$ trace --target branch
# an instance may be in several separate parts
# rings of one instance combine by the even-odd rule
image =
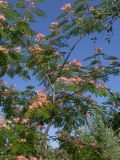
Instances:
[[[45,149],[47,139],[48,133],[50,129],[50,128],[52,125],[52,120],[54,118],[51,118],[51,120],[50,120],[46,129],[44,133],[45,137],[43,141],[43,146]]]
[[[63,64],[62,65],[60,70],[56,78],[60,77],[63,69],[66,63],[73,51],[76,46],[86,34],[84,35],[78,39],[76,43],[74,44],[72,48],[70,48],[70,50]]]
[[[47,73],[45,73],[49,84],[52,92],[52,101],[53,105],[55,101],[55,93],[53,88],[49,77]]]

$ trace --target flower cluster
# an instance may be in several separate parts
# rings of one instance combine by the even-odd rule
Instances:
[[[69,84],[72,83],[76,84],[85,83],[96,84],[96,81],[92,79],[82,79],[78,77],[59,77],[58,79],[57,77],[57,82],[60,82],[61,84],[61,82],[65,84]]]
[[[41,34],[37,34],[36,36],[37,40],[45,40],[45,35],[40,33]]]
[[[65,5],[61,7],[61,10],[63,10],[67,11],[72,9],[72,5],[69,3],[65,4]]]
[[[0,1],[0,7],[1,7],[5,8],[9,6],[8,3],[8,2],[1,0]]]
[[[14,52],[19,53],[21,52],[21,47],[19,45],[18,47],[14,47],[13,50]]]
[[[4,123],[7,123],[5,122],[5,118],[1,117],[0,120],[0,129],[4,129],[3,128],[10,130],[10,127]]]
[[[50,29],[52,32],[59,28],[59,26],[58,22],[52,22],[50,26]]]
[[[32,156],[28,159],[27,157],[23,155],[20,155],[16,157],[15,160],[38,160],[38,158]]]
[[[9,49],[4,46],[0,46],[0,52],[7,54],[9,50],[7,50]]]
[[[98,82],[97,81],[96,88],[100,89],[99,88],[103,89],[106,89],[106,85],[102,83]]]
[[[45,128],[45,126],[40,124],[36,126],[37,130],[41,130],[41,129]]]
[[[39,160],[35,157],[30,157],[30,160]]]
[[[75,59],[73,61],[69,62],[69,64],[64,65],[63,70],[65,71],[70,70],[71,65],[73,67],[79,68],[83,66],[79,60]],[[59,70],[62,66],[63,65],[57,65],[57,67]]]
[[[1,125],[0,124],[0,129],[4,129],[3,128],[10,130],[10,127],[5,124]]]
[[[87,79],[86,82],[88,83],[95,84],[96,82],[96,81],[91,79]]]
[[[64,84],[68,84],[73,83],[78,84],[84,81],[80,78],[78,77],[73,78],[65,77],[59,77],[61,78],[57,78],[57,82],[63,82]]]
[[[38,95],[37,99],[30,102],[29,110],[30,108],[30,110],[34,110],[35,109],[43,106],[47,104],[48,102],[48,100],[46,94],[44,90],[39,90],[41,91],[37,91],[37,95]]]
[[[5,119],[3,118],[4,117],[0,118],[0,125],[3,125],[5,123]]]
[[[24,118],[20,121],[24,124],[31,122],[30,121],[30,119],[26,117],[27,118]]]
[[[2,14],[0,14],[0,20],[5,20],[6,19],[4,15]]]
[[[68,64],[71,64],[77,67],[82,67],[82,65],[80,61],[76,59],[73,60],[73,61]]]
[[[20,155],[16,157],[16,160],[29,160],[28,157],[27,159],[24,155]]]
[[[33,52],[38,53],[43,51],[43,48],[42,48],[38,46],[33,46],[35,47],[31,47],[29,48],[30,52]]]
[[[87,72],[83,72],[82,75],[84,77],[88,77],[89,75],[89,73]]]
[[[15,123],[19,123],[20,122],[20,118],[18,117],[14,118],[11,120]]]
[[[26,118],[19,119],[21,118],[18,117],[14,117],[16,118],[12,118],[12,122],[17,123],[22,122],[20,123],[26,124],[30,122],[30,119],[26,117]]]

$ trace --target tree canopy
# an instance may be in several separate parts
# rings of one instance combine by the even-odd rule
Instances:
[[[105,34],[105,41],[110,42],[113,30],[113,26],[115,22],[120,20],[120,0],[103,0],[99,1],[91,0],[77,0],[72,3],[67,3],[61,7],[62,12],[50,26],[48,26],[50,30],[50,34],[45,36],[44,34],[36,32],[30,25],[36,23],[40,16],[44,17],[48,12],[41,9],[39,4],[45,0],[16,0],[15,3],[8,1],[1,0],[0,3],[0,105],[1,109],[0,120],[0,159],[3,160],[86,160],[119,160],[120,154],[119,129],[120,111],[120,93],[111,91],[106,84],[110,77],[120,75],[120,61],[118,57],[107,55],[102,48],[95,48],[92,56],[84,58],[83,62],[77,59],[70,60],[70,56],[74,53],[74,49],[78,46],[84,37],[91,35],[93,42],[99,41],[98,34]],[[25,80],[29,80],[34,77],[39,83],[42,89],[36,91],[34,86],[26,86],[25,91],[17,90],[13,84],[9,88],[3,79],[6,75],[13,79],[17,75]],[[55,134],[51,136],[49,133],[51,126],[57,130]],[[102,97],[104,99],[100,104],[96,99]],[[58,147],[53,147],[52,142],[58,142]],[[69,42],[73,40],[73,45]],[[83,65],[84,61],[86,65]]]

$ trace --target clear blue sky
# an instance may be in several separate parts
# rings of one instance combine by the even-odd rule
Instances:
[[[116,56],[120,58],[120,21],[114,24],[114,33],[110,44],[109,44],[106,42],[105,42],[104,38],[100,38],[97,43],[93,44],[93,43],[90,39],[90,37],[88,37],[84,38],[76,48],[73,54],[70,58],[77,58],[81,60],[89,56],[93,53],[94,48],[98,47],[99,48],[103,48],[104,52],[110,55],[112,55]],[[32,26],[33,29],[39,33],[42,33],[46,35],[49,33],[49,27],[52,21],[53,23],[58,15],[61,13],[60,7],[66,3],[69,2],[74,2],[74,0],[46,0],[45,2],[40,4],[40,6],[47,14],[48,15],[44,18],[39,18],[37,23],[33,25]],[[38,85],[38,84],[37,80],[33,79],[30,81],[25,82],[20,78],[16,77],[13,79],[11,79],[7,77],[3,78],[7,81],[8,86],[13,83],[16,83],[17,87],[17,89],[24,89],[26,85],[35,85],[36,87],[36,88],[40,89],[40,87]],[[111,78],[111,81],[107,84],[114,90],[120,91],[120,77],[115,77],[117,78]],[[14,2],[17,0],[9,0],[9,2]],[[71,46],[73,42],[71,42]]]

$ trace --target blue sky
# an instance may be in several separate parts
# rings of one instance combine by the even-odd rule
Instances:
[[[114,32],[113,33],[113,37],[111,38],[111,42],[109,45],[106,41],[105,43],[104,37],[101,37],[94,45],[93,42],[89,39],[92,38],[88,36],[84,38],[76,48],[70,58],[70,59],[77,58],[81,60],[93,54],[94,48],[103,48],[104,52],[110,55],[112,55],[116,56],[120,58],[120,21],[118,21],[114,24],[113,28]],[[46,0],[45,2],[40,4],[41,9],[42,9],[46,12],[47,16],[44,18],[39,18],[37,23],[33,25],[32,26],[33,29],[39,33],[42,33],[46,35],[49,34],[49,27],[52,21],[53,23],[58,15],[62,12],[60,9],[65,3],[70,2],[74,2],[74,0]],[[35,85],[36,87],[36,88],[40,89],[40,86],[37,85],[39,84],[37,80],[33,78],[31,81],[28,81],[26,82],[21,79],[22,78],[16,77],[13,79],[11,79],[7,77],[4,78],[7,82],[8,87],[9,85],[14,83],[17,85],[17,89],[24,89],[26,85]],[[117,78],[111,78],[108,84],[113,90],[119,91],[120,89],[120,77],[115,77]],[[9,2],[15,2],[15,0],[9,0]],[[74,44],[74,41],[71,41],[71,45]]]

